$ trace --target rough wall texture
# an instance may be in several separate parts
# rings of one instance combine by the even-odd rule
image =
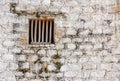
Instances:
[[[120,81],[120,14],[113,11],[112,7],[116,5],[116,0],[0,0],[0,81]],[[49,45],[28,45],[28,18],[34,18],[36,12],[48,12],[52,13],[47,16],[54,16],[55,20],[55,44]],[[53,13],[63,13],[56,15]]]

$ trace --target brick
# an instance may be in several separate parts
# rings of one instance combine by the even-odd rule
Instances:
[[[11,51],[14,53],[20,53],[22,50],[22,48],[13,48]]]
[[[30,62],[34,62],[38,60],[38,56],[36,55],[32,55],[28,56],[28,59],[26,59]]]
[[[47,52],[43,49],[44,50],[39,50],[38,53],[40,55],[45,55],[46,53]]]
[[[94,12],[93,8],[89,6],[90,7],[84,7],[83,10],[84,13],[90,13]]]
[[[40,73],[38,72],[42,69],[42,65],[38,63],[35,63],[32,68],[32,71],[35,73]]]
[[[99,64],[101,65],[97,67],[101,68],[99,69],[110,71],[112,68],[112,64],[108,63],[110,64],[106,63],[101,63],[103,64]]]
[[[36,75],[31,72],[27,72],[26,74],[25,72],[25,77],[30,78],[34,78],[35,76]]]
[[[65,72],[64,76],[67,77],[72,78],[76,76],[77,74],[77,72],[73,71],[67,71],[69,72]]]
[[[4,63],[0,62],[0,72],[4,72],[7,68],[8,64],[6,63]]]
[[[22,50],[24,54],[25,53],[34,53],[34,50]]]
[[[43,57],[42,56],[41,61],[46,62],[50,62],[51,60],[51,58],[47,57]]]
[[[69,66],[67,65],[62,65],[60,69],[61,72],[65,72],[69,70]]]
[[[90,57],[89,61],[93,63],[101,63],[102,62],[102,58],[97,56],[93,56],[95,57]]]
[[[15,76],[20,77],[24,75],[23,72],[17,72],[16,71]]]
[[[13,54],[4,54],[2,57],[3,60],[9,61],[13,61],[15,58]]]
[[[95,44],[94,47],[95,50],[102,49],[103,45],[101,44]]]
[[[90,75],[91,71],[87,70],[83,72],[83,78],[87,78],[91,76]]]
[[[66,7],[62,7],[61,10],[62,12],[67,13],[70,11],[70,8],[65,6]]]
[[[75,29],[71,28],[69,28],[68,30],[67,28],[66,35],[76,35],[77,33],[77,31]]]
[[[90,77],[99,78],[103,78],[105,75],[105,71],[93,71],[92,73],[91,71]]]
[[[76,45],[71,43],[72,44],[67,44],[67,48],[71,50],[72,50],[76,49]]]
[[[18,68],[18,64],[14,63],[10,63],[10,66],[9,66],[11,70],[17,70]]]
[[[50,64],[52,65],[48,65],[48,67],[47,67],[49,71],[55,71],[57,69],[54,64]]]
[[[42,4],[47,6],[51,4],[49,3],[52,1],[48,0],[44,0],[43,2],[42,0]]]
[[[91,31],[87,29],[95,30],[94,29],[95,27],[95,22],[93,21],[89,21],[85,23],[84,26],[84,27],[86,30],[81,33],[81,34],[85,34],[86,32],[86,35],[89,31],[91,34]]]
[[[119,60],[117,57],[109,55],[110,56],[106,56],[104,59],[104,62],[109,63],[117,63]]]
[[[11,47],[15,45],[15,42],[10,40],[5,40],[3,43],[3,45],[7,47]]]
[[[73,52],[74,55],[81,56],[83,55],[83,52],[79,51],[81,50],[77,50]]]
[[[90,57],[81,57],[78,62],[79,63],[84,63],[88,62],[89,58]]]
[[[112,50],[112,53],[116,55],[120,55],[120,48],[119,47],[117,48]]]
[[[73,57],[67,57],[65,62],[70,63],[76,63],[77,62],[77,58]]]
[[[32,81],[43,81],[40,79],[31,79],[33,80],[29,80]]]
[[[21,78],[23,79],[19,79],[19,81],[30,81],[26,78]]]
[[[91,33],[96,34],[102,34],[102,29],[100,28],[96,28],[92,30],[94,31]]]
[[[59,77],[63,77],[64,76],[63,73],[57,73],[56,76]]]
[[[83,69],[87,70],[96,69],[96,64],[91,62],[92,63],[88,62],[84,64],[83,65]]]
[[[64,44],[56,44],[56,49],[58,49],[59,50],[64,48]]]
[[[27,57],[26,55],[18,55],[17,58],[18,61],[26,61]]]
[[[88,50],[92,50],[93,48],[94,47],[90,44],[82,44],[84,45],[80,45],[79,48],[81,49]]]
[[[72,71],[77,71],[81,70],[82,66],[77,64],[69,64],[68,67],[69,65],[69,70]]]
[[[85,77],[84,76],[84,75],[83,71],[79,70],[81,71],[78,71],[78,73],[76,77],[79,78]]]
[[[56,50],[48,50],[47,52],[48,56],[52,56],[58,53],[57,52]]]
[[[119,65],[120,67],[120,63],[114,63],[112,66],[112,70],[115,71],[119,71],[120,69]]]
[[[21,69],[29,69],[29,67],[30,67],[28,62],[26,62],[21,65]]]
[[[79,43],[83,41],[83,39],[81,38],[73,38],[72,41],[75,42]]]
[[[0,53],[7,53],[8,51],[8,49],[1,46],[0,47]]]
[[[103,50],[99,52],[100,55],[105,56],[110,54],[107,50]]]
[[[85,30],[81,32],[80,31],[79,35],[87,35],[92,32],[89,31],[91,30]]]
[[[71,41],[71,39],[69,38],[62,38],[62,43],[70,43]]]
[[[75,78],[74,81],[84,81],[80,78]]]

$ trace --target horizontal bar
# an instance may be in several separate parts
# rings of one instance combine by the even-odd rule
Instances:
[[[29,18],[29,20],[54,20],[54,18],[52,17],[42,17],[38,18]]]

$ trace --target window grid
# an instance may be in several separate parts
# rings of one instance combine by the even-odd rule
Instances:
[[[29,19],[29,44],[39,44],[43,43],[44,44],[49,44],[47,43],[52,44],[54,43],[54,18],[50,17],[47,17],[43,18],[45,17],[41,17],[39,18],[35,18]]]

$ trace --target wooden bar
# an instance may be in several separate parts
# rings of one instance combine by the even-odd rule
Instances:
[[[41,20],[39,20],[39,43],[41,39]]]
[[[46,42],[48,42],[48,23],[49,21],[47,19],[46,24]]]
[[[44,23],[45,21],[43,19],[42,28],[42,42],[44,42]]]
[[[34,38],[34,42],[38,42],[36,41],[37,39],[36,40],[37,34],[37,20],[35,20],[35,27]]]
[[[51,42],[51,39],[52,35],[51,37],[52,33],[52,20],[50,20],[50,30],[48,31],[50,31],[49,35],[50,33],[49,38],[49,42]]]
[[[31,20],[31,42],[33,42],[33,20]]]

